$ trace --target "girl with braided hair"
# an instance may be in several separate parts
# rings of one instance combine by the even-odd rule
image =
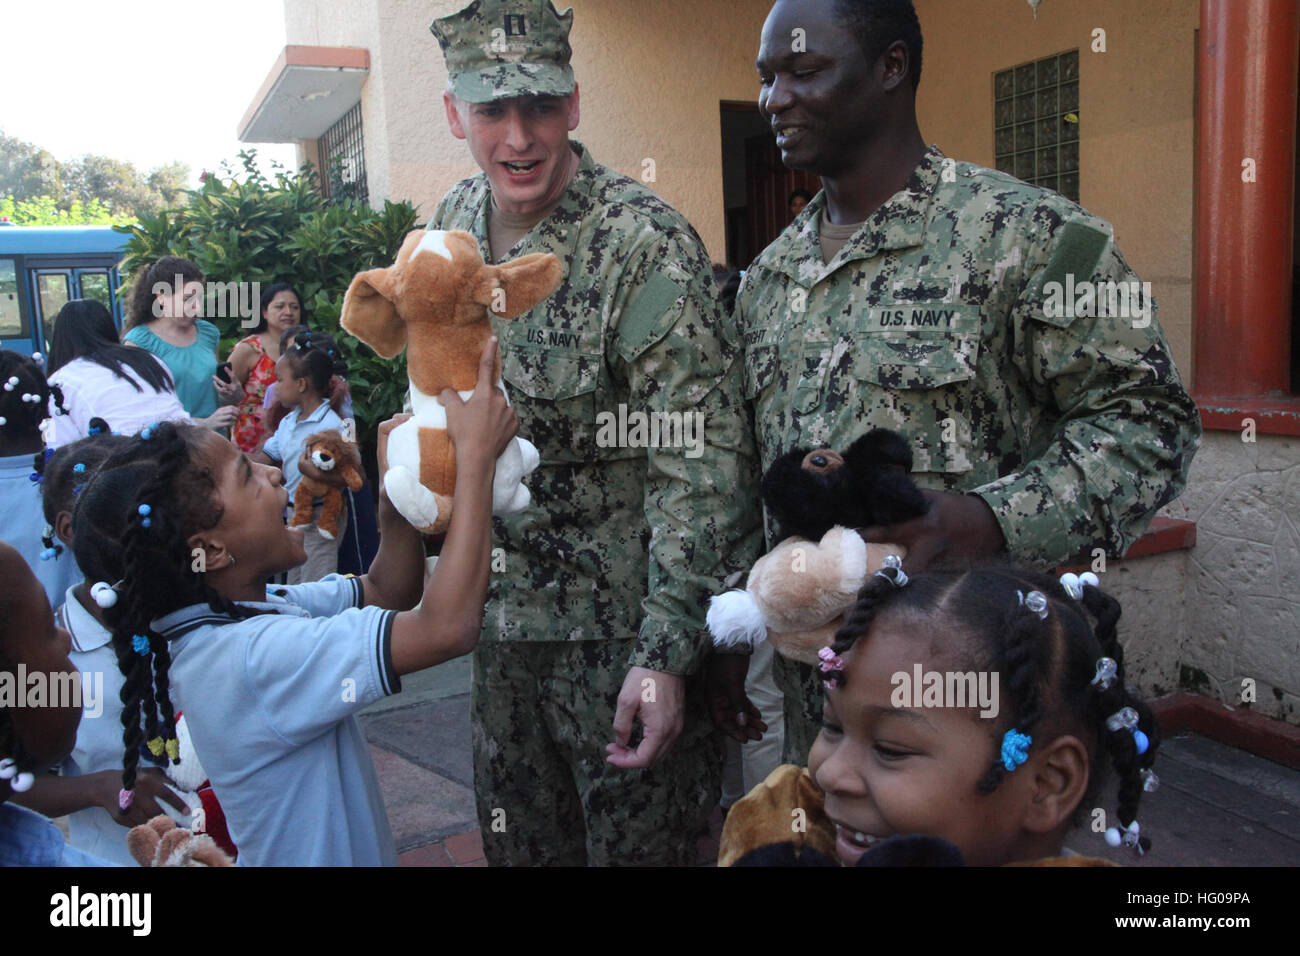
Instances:
[[[872,576],[830,647],[822,650],[822,676],[827,688],[822,730],[811,749],[808,769],[782,767],[733,809],[723,841],[723,854],[733,863],[757,844],[736,842],[742,832],[755,832],[752,810],[771,804],[773,788],[801,783],[805,803],[816,802],[824,840],[818,848],[847,865],[871,865],[899,843],[888,838],[916,833],[944,841],[968,865],[998,865],[1057,859],[1067,831],[1086,822],[1100,803],[1110,769],[1118,776],[1118,796],[1105,841],[1144,852],[1151,844],[1136,822],[1140,796],[1158,782],[1150,770],[1160,738],[1151,712],[1124,684],[1124,657],[1116,629],[1121,607],[1098,587],[1095,575],[1064,575],[1060,581],[1009,567],[986,567],[959,573],[924,572],[909,579],[897,566]],[[920,674],[984,676],[995,691],[992,706],[922,694],[911,685]]]
[[[61,603],[64,592],[81,577],[70,557],[51,550],[42,540],[45,523],[41,514],[40,471],[32,466],[43,453],[42,423],[62,408],[62,394],[48,385],[41,367],[33,358],[8,350],[0,350],[0,536],[18,550],[41,582],[51,606]]]
[[[489,575],[491,486],[497,456],[517,430],[514,414],[492,382],[497,340],[492,339],[481,358],[478,387],[467,402],[444,392],[449,426],[458,454],[457,507],[436,570],[425,585],[422,537],[398,515],[385,495],[380,498],[381,545],[367,574],[359,578],[332,575],[316,583],[267,588],[267,579],[306,560],[302,533],[281,521],[288,497],[279,469],[250,461],[236,446],[211,431],[169,422],[147,428],[101,466],[77,500],[72,522],[76,560],[105,574],[90,590],[105,613],[123,680],[123,769],[119,804],[126,809],[134,802],[140,750],[177,761],[174,710],[183,709],[191,737],[221,805],[242,865],[394,865],[394,845],[357,711],[400,688],[400,677],[469,652],[477,642]],[[388,435],[401,418],[380,425],[379,457],[385,463]]]

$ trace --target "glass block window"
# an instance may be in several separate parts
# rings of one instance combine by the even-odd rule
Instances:
[[[318,152],[321,168],[322,191],[327,199],[338,202],[350,197],[368,203],[368,190],[363,147],[361,106],[358,102],[318,139]]]
[[[1077,49],[994,73],[995,162],[997,168],[1026,182],[1055,190],[1075,202],[1079,202],[1079,101],[1078,82],[1079,54]]]

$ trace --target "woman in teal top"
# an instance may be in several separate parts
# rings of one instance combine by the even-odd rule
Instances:
[[[194,263],[179,257],[164,257],[137,275],[132,292],[129,329],[124,336],[125,343],[145,349],[160,359],[171,371],[177,396],[186,411],[200,425],[215,429],[225,429],[233,423],[237,412],[236,406],[243,397],[243,389],[238,382],[226,383],[216,376],[219,333],[214,325],[198,317],[202,307],[203,275]],[[179,291],[173,288],[179,275],[182,287]],[[164,285],[168,291],[156,291]]]

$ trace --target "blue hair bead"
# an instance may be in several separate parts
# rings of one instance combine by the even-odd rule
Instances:
[[[84,463],[76,463],[73,468],[73,474],[84,474],[86,468]]]
[[[48,560],[57,558],[58,553],[54,547],[43,548],[39,555],[42,560]]]
[[[42,477],[40,473],[33,471],[28,476],[30,481],[34,483],[39,483],[42,481]]]
[[[1134,729],[1133,734],[1137,752],[1140,755],[1145,754],[1149,748],[1149,740],[1146,734],[1140,730]]]
[[[145,635],[135,634],[132,639],[132,646],[134,651],[141,656],[149,655],[151,649],[149,640]]]
[[[138,514],[142,516],[148,516],[151,512],[151,506],[146,503],[144,504],[140,504],[137,509]]]
[[[1004,735],[1001,747],[1001,758],[1003,765],[1008,772],[1012,772],[1019,766],[1027,761],[1029,747],[1032,743],[1032,737],[1012,729],[1007,731]]]

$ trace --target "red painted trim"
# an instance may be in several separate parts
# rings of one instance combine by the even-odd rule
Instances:
[[[1191,549],[1195,547],[1197,536],[1197,527],[1194,521],[1163,516],[1157,516],[1143,535],[1125,554],[1121,560],[1128,560],[1176,550]]]
[[[1256,422],[1256,434],[1300,436],[1300,397],[1278,399],[1243,397],[1228,397],[1198,395],[1193,396],[1200,412],[1203,428],[1207,430],[1240,432],[1244,429],[1243,419],[1250,418]]]
[[[1200,84],[1198,132],[1195,262],[1195,386],[1200,393],[1223,395],[1289,394],[1293,208],[1295,183],[1297,70],[1300,66],[1300,0],[1202,0],[1198,57]],[[1243,182],[1243,161],[1254,160],[1255,182]]]
[[[1242,708],[1229,708],[1221,703],[1196,694],[1179,693],[1149,701],[1164,736],[1182,732],[1192,732],[1294,769],[1300,769],[1300,727]]]
[[[1197,538],[1195,521],[1161,516],[1157,516],[1152,521],[1146,532],[1135,542],[1120,560],[1130,560],[1178,550],[1189,550],[1195,547]],[[1068,571],[1078,573],[1092,569],[1089,563],[1072,565],[1060,565],[1053,571],[1055,576]]]

